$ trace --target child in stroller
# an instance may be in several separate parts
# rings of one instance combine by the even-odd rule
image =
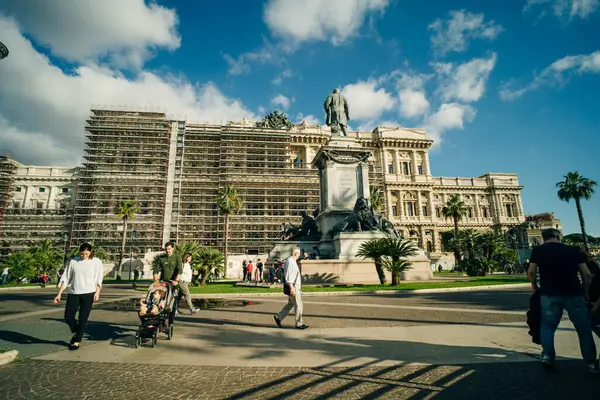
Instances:
[[[169,340],[172,338],[174,329],[173,322],[175,311],[175,304],[178,295],[177,290],[170,282],[161,282],[157,285],[151,285],[145,297],[140,300],[140,310],[138,313],[141,323],[135,335],[135,348],[139,347],[142,343],[143,339],[151,339],[151,346],[156,347],[159,331],[165,333]]]
[[[142,317],[149,313],[151,315],[155,315],[159,314],[161,310],[165,308],[166,302],[166,291],[160,290],[154,290],[149,298],[150,299],[142,298],[140,301],[140,307],[139,316]]]

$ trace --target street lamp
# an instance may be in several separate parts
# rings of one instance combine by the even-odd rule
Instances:
[[[130,280],[132,280],[132,276],[133,256],[133,239],[136,232],[135,228],[132,228],[131,230],[130,241],[130,257],[129,272]]]
[[[0,60],[5,58],[9,55],[9,51],[7,47],[1,42],[0,43]]]

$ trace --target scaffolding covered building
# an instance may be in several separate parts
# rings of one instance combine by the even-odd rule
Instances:
[[[204,246],[224,248],[224,220],[215,203],[220,191],[229,185],[235,186],[243,202],[242,211],[230,217],[228,245],[231,254],[264,254],[270,250],[274,241],[280,238],[283,224],[300,224],[302,211],[312,214],[319,205],[319,178],[311,163],[319,148],[326,144],[330,137],[329,128],[305,123],[273,127],[265,123],[246,120],[221,124],[201,124],[172,118],[159,111],[93,108],[87,121],[83,166],[62,177],[73,189],[69,194],[71,209],[65,210],[69,245],[72,249],[87,240],[104,247],[115,258],[119,254],[122,236],[122,222],[115,214],[115,209],[121,200],[135,200],[140,210],[128,224],[128,249],[137,256],[161,249],[165,241],[198,242]],[[378,190],[382,212],[403,236],[413,238],[433,260],[442,256],[442,233],[453,229],[452,222],[444,218],[440,211],[451,196],[458,195],[469,209],[461,222],[461,227],[504,232],[525,222],[517,174],[487,173],[478,177],[434,177],[431,172],[428,152],[433,143],[422,129],[379,126],[371,132],[349,132],[365,148],[373,153],[368,162],[370,186]],[[14,186],[4,173],[3,203],[10,209],[12,203],[5,200]],[[30,208],[35,207],[23,198],[23,204]]]

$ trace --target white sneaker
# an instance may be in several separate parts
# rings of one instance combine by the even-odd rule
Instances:
[[[191,310],[191,314],[194,314],[198,312],[199,310],[196,308],[192,308]]]

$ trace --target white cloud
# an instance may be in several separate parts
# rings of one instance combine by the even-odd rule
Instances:
[[[430,106],[424,87],[425,83],[431,78],[431,75],[417,74],[413,74],[406,72],[400,74],[396,84],[398,90],[399,106],[400,115],[406,118],[415,118],[420,117],[428,113]]]
[[[557,18],[571,22],[573,19],[578,18],[585,19],[597,11],[600,7],[600,0],[528,0],[523,10],[526,12],[530,12],[534,9],[546,8],[551,7],[553,13]],[[544,16],[547,11],[542,11],[540,16]]]
[[[442,63],[434,64],[434,66],[440,76],[441,82],[438,91],[445,102],[453,100],[468,102],[478,101],[484,94],[489,76],[496,64],[497,58],[496,53],[492,53],[488,58],[477,58],[458,66],[448,63]]]
[[[283,81],[285,79],[289,78],[293,76],[291,69],[285,69],[272,80],[271,83],[275,85],[280,85]]]
[[[436,54],[443,56],[450,52],[462,52],[466,51],[470,40],[477,39],[482,39],[493,40],[504,30],[501,25],[497,24],[492,20],[485,22],[483,14],[476,14],[464,10],[450,12],[450,19],[445,21],[438,19],[428,26],[434,33],[431,37],[431,44]]]
[[[573,74],[596,73],[600,73],[600,49],[592,53],[582,55],[568,56],[564,57],[554,62],[540,73],[535,76],[532,82],[525,86],[519,89],[512,89],[513,83],[507,83],[501,91],[500,89],[500,95],[503,100],[513,100],[522,96],[526,93],[540,88],[541,86],[562,84],[568,80]]]
[[[383,12],[389,4],[389,0],[330,0],[326,1],[318,0],[269,0],[265,7],[263,19],[273,34],[282,38],[292,46],[311,40],[322,41],[329,41],[335,45],[339,45],[357,34],[364,23],[366,16],[373,13]]]
[[[162,48],[173,50],[180,46],[181,40],[177,32],[178,17],[175,11],[158,5],[153,2],[147,3],[143,0],[101,0],[63,0],[59,2],[36,0],[3,1],[3,10],[20,22],[21,27],[39,43],[50,48],[52,54],[67,60],[81,63],[102,60],[107,60],[114,66],[139,68],[152,56],[155,49]]]
[[[271,103],[275,106],[279,106],[285,111],[287,111],[294,100],[287,97],[281,94],[278,95],[271,99]]]
[[[255,51],[244,53],[235,58],[228,54],[223,54],[223,57],[228,65],[228,73],[232,75],[240,75],[249,73],[252,68],[252,64],[257,64],[261,65],[278,62],[282,59],[278,56],[276,56],[280,51],[277,47],[267,42],[261,48]]]
[[[428,116],[425,123],[429,138],[434,140],[436,145],[440,144],[442,140],[442,134],[446,131],[456,129],[463,129],[464,124],[473,120],[476,114],[476,110],[472,106],[455,103],[445,103],[440,106],[438,111]]]
[[[377,120],[383,113],[392,109],[396,106],[396,101],[393,96],[383,88],[378,88],[378,82],[372,78],[366,81],[358,81],[358,83],[346,85],[342,90],[342,94],[347,98],[349,105],[349,111],[350,117],[354,120]]]
[[[427,99],[424,91],[418,91],[410,89],[404,89],[399,92],[400,108],[400,113],[403,117],[410,118],[420,117],[428,112],[430,107],[429,101]]]
[[[296,118],[295,117],[296,123],[301,123],[305,121],[308,125],[320,125],[321,123],[319,119],[312,115],[305,115],[301,113],[297,113]]]
[[[0,16],[0,36],[12,53],[0,63],[0,142],[3,148],[11,149],[18,160],[26,163],[74,165],[80,161],[85,134],[84,125],[91,105],[97,104],[118,105],[133,105],[145,107],[159,107],[166,111],[186,115],[189,120],[198,121],[225,122],[243,117],[256,118],[240,101],[226,97],[213,83],[193,84],[181,77],[173,76],[162,77],[147,71],[141,71],[131,78],[127,78],[117,71],[90,63],[75,68],[67,74],[53,64],[42,54],[38,53],[29,40],[25,38],[14,20]]]

